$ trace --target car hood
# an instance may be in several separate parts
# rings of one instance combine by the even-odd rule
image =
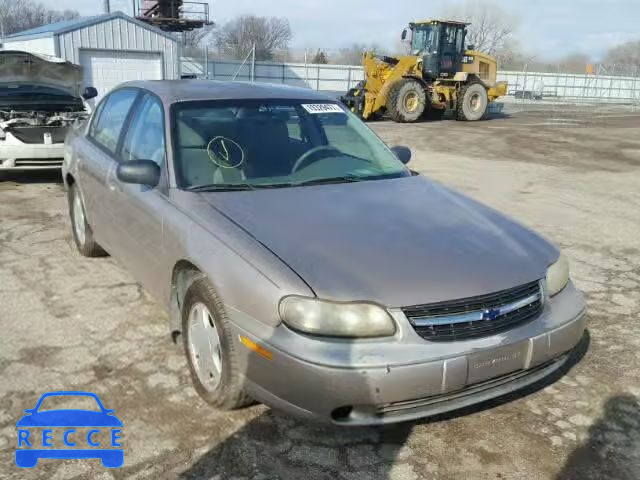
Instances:
[[[547,267],[557,259],[558,251],[546,240],[497,212],[424,177],[415,176],[410,178],[244,192],[203,193],[205,200],[245,230],[290,266],[311,287],[318,297],[342,301],[357,300],[374,301],[390,307],[408,306],[487,294],[544,278]]]
[[[60,89],[77,98],[81,96],[83,76],[81,67],[56,57],[25,52],[8,50],[0,52],[0,69],[3,73],[0,77],[0,85],[7,84],[26,84],[46,86]]]

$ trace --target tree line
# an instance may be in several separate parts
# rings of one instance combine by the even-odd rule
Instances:
[[[79,17],[79,13],[74,10],[59,10],[47,8],[41,3],[31,0],[0,0],[0,34],[8,35],[29,29],[53,23],[64,20],[74,19]]]

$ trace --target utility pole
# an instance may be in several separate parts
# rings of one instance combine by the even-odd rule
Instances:
[[[256,45],[254,42],[252,50],[252,57],[251,76],[251,82],[255,82],[255,78],[256,60]]]
[[[106,13],[110,13],[111,11],[110,4],[110,0],[104,0],[104,12]]]

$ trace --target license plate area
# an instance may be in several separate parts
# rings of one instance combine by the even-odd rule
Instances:
[[[510,373],[524,368],[529,341],[516,344],[480,352],[468,356],[467,386]]]

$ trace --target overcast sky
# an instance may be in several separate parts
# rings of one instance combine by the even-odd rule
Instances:
[[[361,43],[377,43],[384,46],[397,42],[402,28],[411,20],[440,16],[447,5],[462,3],[458,0],[211,0],[213,19],[220,24],[240,14],[249,13],[260,15],[288,17],[295,35],[291,46],[296,47],[333,49],[356,42]],[[575,53],[584,53],[597,60],[608,48],[624,41],[640,39],[640,0],[510,0],[497,2],[501,7],[519,18],[518,38],[523,47],[540,57],[556,58]],[[101,13],[104,0],[39,0],[53,8],[74,8],[84,15]],[[130,12],[132,0],[111,0],[112,8]]]

